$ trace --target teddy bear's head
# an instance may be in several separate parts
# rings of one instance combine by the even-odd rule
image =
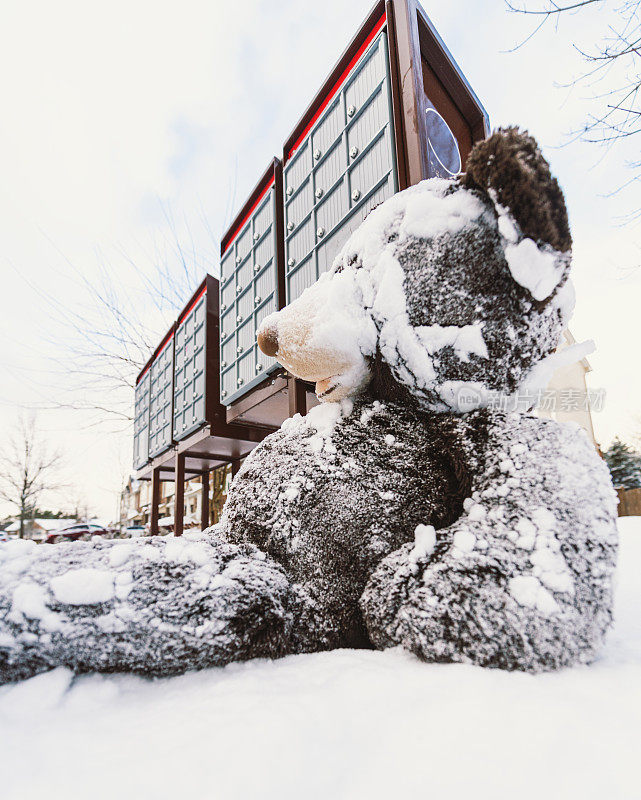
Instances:
[[[427,408],[438,410],[463,410],[484,405],[489,392],[513,393],[528,383],[555,350],[573,307],[573,291],[568,279],[571,257],[571,237],[562,193],[534,139],[515,128],[502,129],[474,147],[468,159],[466,173],[452,180],[430,179],[397,194],[373,210],[346,243],[330,270],[286,308],[266,318],[258,333],[258,345],[299,378],[315,382],[320,400],[335,401],[356,393],[369,384],[373,393],[386,398],[400,393]]]

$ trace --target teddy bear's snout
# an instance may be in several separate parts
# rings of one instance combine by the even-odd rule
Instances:
[[[275,357],[278,351],[278,333],[275,325],[267,325],[260,329],[257,335],[257,343],[261,351],[266,355],[270,357]]]

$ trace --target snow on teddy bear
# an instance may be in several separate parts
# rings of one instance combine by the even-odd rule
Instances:
[[[252,452],[234,480],[220,525],[185,537],[40,546],[25,541],[3,546],[0,558],[0,677],[9,682],[61,664],[79,670],[122,670],[161,675],[252,658],[344,647],[404,647],[425,659],[536,671],[593,660],[611,619],[612,577],[616,555],[616,503],[607,468],[581,429],[495,406],[526,404],[562,360],[581,358],[587,347],[554,353],[574,304],[569,273],[571,241],[563,195],[533,139],[513,128],[499,131],[472,149],[465,174],[453,180],[431,179],[394,196],[373,211],[345,245],[330,271],[289,306],[263,321],[258,344],[300,378],[315,381],[321,405],[286,422]]]

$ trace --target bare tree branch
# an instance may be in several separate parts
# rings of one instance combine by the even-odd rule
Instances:
[[[123,248],[118,248],[118,255],[130,270],[126,285],[114,277],[114,270],[108,259],[98,251],[96,268],[89,272],[74,263],[43,233],[68,268],[64,278],[72,280],[85,300],[71,307],[63,295],[56,297],[46,294],[23,273],[16,271],[45,304],[52,324],[43,338],[50,348],[51,393],[37,408],[63,408],[96,412],[85,427],[103,426],[110,418],[120,432],[132,423],[133,393],[136,378],[162,336],[197,285],[208,272],[216,274],[218,269],[218,240],[207,224],[198,245],[188,224],[183,220],[177,221],[170,208],[161,204],[165,233],[145,245],[134,243],[139,255],[133,257]],[[59,386],[54,386],[54,376],[58,377]]]
[[[589,112],[582,126],[571,134],[570,141],[580,140],[608,147],[641,134],[641,0],[624,0],[612,9],[610,15],[611,22],[605,25],[601,39],[596,42],[593,49],[585,49],[573,43],[573,47],[585,62],[586,68],[582,74],[561,86],[567,87],[585,85],[591,89],[590,101],[595,110]],[[561,15],[571,13],[579,14],[589,6],[598,5],[605,9],[605,0],[584,0],[564,5],[550,0],[542,7],[529,8],[527,2],[517,4],[511,0],[506,0],[507,11],[537,18],[536,28],[512,50],[518,49],[535,36],[545,23],[552,19],[558,20]],[[641,162],[632,162],[627,165],[635,171],[641,170]],[[641,212],[641,208],[631,211],[630,218],[636,218]]]
[[[602,0],[584,0],[570,5],[560,6],[550,0],[549,7],[544,9],[528,9],[523,6],[518,7],[508,0],[506,0],[506,4],[509,10],[516,13],[520,13],[528,15],[542,15],[547,18],[552,15],[562,13],[567,11],[579,9],[597,2],[602,2]]]

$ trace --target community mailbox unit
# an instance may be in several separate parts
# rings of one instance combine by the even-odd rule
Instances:
[[[226,408],[219,402],[219,281],[208,275],[195,292],[137,378],[135,392],[134,447],[134,465],[139,479],[154,480],[152,527],[157,530],[158,487],[161,480],[175,480],[177,487],[182,486],[185,477],[208,476],[211,469],[230,463],[236,466],[271,429],[226,424]],[[182,515],[175,527],[176,534],[182,531]]]
[[[227,421],[277,426],[293,411],[303,411],[316,401],[310,386],[286,380],[284,370],[256,348],[256,329],[266,315],[294,300],[329,267],[345,242],[371,209],[398,191],[429,177],[449,177],[461,171],[474,141],[489,134],[488,116],[426,15],[414,0],[390,0],[377,4],[284,144],[282,160],[275,159],[226,233],[221,244],[221,403],[227,407]]]
[[[176,482],[176,508],[181,507],[184,475],[207,474],[213,467],[230,462],[235,466],[267,434],[295,412],[304,412],[316,402],[313,386],[295,379],[257,348],[256,331],[265,317],[295,299],[329,267],[347,239],[371,209],[396,192],[427,178],[453,176],[462,170],[473,143],[489,134],[488,116],[420,5],[414,0],[379,0],[285,142],[281,158],[274,158],[221,240],[221,283],[208,275],[138,377],[135,396],[134,463],[139,478],[153,479],[152,530],[156,530],[159,481],[163,472],[171,473]],[[175,532],[182,531],[182,519],[177,512]]]
[[[169,451],[173,445],[215,418],[215,410],[212,406],[216,394],[205,390],[207,381],[217,383],[218,375],[218,281],[210,275],[206,277],[137,377],[135,393],[134,446],[134,467],[139,470],[145,467],[149,461]]]

